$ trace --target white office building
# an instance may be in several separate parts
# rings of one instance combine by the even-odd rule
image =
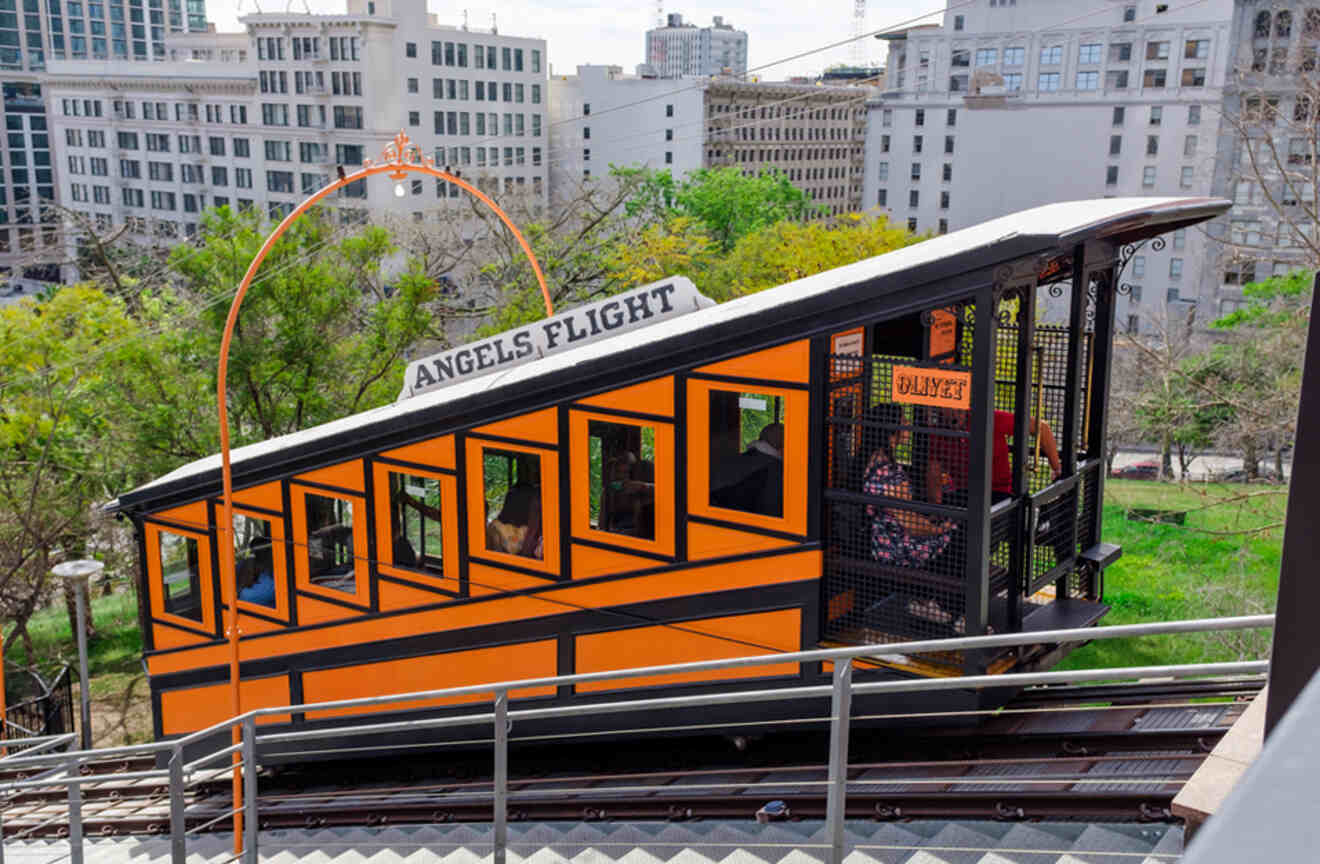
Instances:
[[[722,16],[713,16],[712,26],[702,27],[684,22],[681,14],[668,14],[665,26],[646,31],[646,64],[662,78],[721,75],[743,77],[747,75],[747,33],[725,23]]]
[[[734,165],[749,174],[765,170],[780,170],[830,216],[861,209],[867,101],[871,88],[762,82],[756,83],[704,78],[665,80],[625,75],[619,67],[580,66],[575,76],[553,76],[551,83],[551,186],[561,200],[574,194],[582,181],[605,176],[612,165],[668,170],[678,179],[698,168]]]
[[[366,159],[379,159],[385,145],[402,128],[424,152],[494,196],[546,195],[547,63],[545,40],[443,25],[426,12],[425,0],[349,0],[345,15],[266,13],[242,17],[243,34],[191,34],[166,39],[169,60],[154,62],[51,60],[44,81],[46,103],[57,130],[53,144],[59,198],[103,226],[129,224],[133,236],[161,241],[194,235],[202,210],[221,205],[255,207],[277,219],[335,175],[338,166],[351,173]],[[400,200],[393,181],[378,177],[342,190],[329,202],[345,222],[366,217],[369,212],[408,214],[416,221],[450,218],[459,210],[461,190],[433,178],[406,179]]]
[[[56,200],[56,171],[52,157],[53,120],[48,115],[45,76],[48,60],[161,60],[166,56],[165,41],[173,35],[206,29],[204,0],[110,0],[103,2],[32,0],[0,0],[0,119],[6,130],[0,145],[0,301],[23,296],[60,277],[58,263],[63,256],[58,231],[53,228],[38,202]]]
[[[1232,0],[1175,5],[1148,0],[990,0],[945,14],[943,25],[915,28],[891,35],[887,90],[869,105],[864,201],[914,230],[943,233],[1047,202],[1115,196],[1186,196],[1211,194],[1222,94],[1229,62]],[[1202,303],[1208,315],[1213,299],[1197,294],[1208,253],[1201,232],[1180,230],[1159,250],[1150,245],[1137,251],[1123,277],[1132,290],[1117,309],[1119,326],[1144,332],[1157,320],[1185,316],[1187,303]]]
[[[1243,286],[1257,280],[1310,267],[1320,238],[1315,217],[1316,168],[1313,149],[1317,138],[1316,88],[1320,83],[1320,5],[1296,0],[1235,0],[1228,84],[1225,90],[1214,194],[1234,200],[1233,210],[1206,226],[1211,237],[1208,266],[1202,270],[1200,296],[1216,299],[1215,313],[1228,314],[1243,304]]]

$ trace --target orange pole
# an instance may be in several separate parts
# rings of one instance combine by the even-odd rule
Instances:
[[[236,577],[232,536],[232,482],[226,388],[229,350],[241,303],[257,272],[276,242],[296,220],[315,204],[342,187],[375,174],[389,173],[393,179],[400,180],[410,172],[430,175],[458,186],[488,206],[512,232],[531,264],[543,296],[547,315],[553,315],[553,305],[543,273],[529,244],[505,212],[480,190],[452,174],[435,168],[430,158],[416,162],[406,161],[409,147],[406,136],[401,132],[395,139],[395,159],[378,165],[366,161],[363,168],[329,184],[304,201],[284,218],[269,235],[250,264],[237,290],[227,317],[220,350],[217,386],[223,493],[222,521],[217,532],[220,549],[221,579],[228,607],[227,634],[229,644],[232,717],[241,715],[239,631],[238,621]],[[243,811],[239,810],[243,794],[241,753],[237,751],[232,755],[233,775],[232,786],[234,815],[233,820],[234,854],[242,853]],[[241,728],[235,723],[232,732],[232,744],[240,744]]]

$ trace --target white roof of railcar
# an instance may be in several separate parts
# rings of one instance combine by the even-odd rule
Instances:
[[[456,384],[296,432],[231,450],[231,464],[236,472],[244,462],[411,415],[518,383],[568,370],[581,363],[655,343],[702,328],[748,318],[776,306],[826,294],[841,287],[889,275],[1022,236],[1055,236],[1063,239],[1104,223],[1123,222],[1125,217],[1203,208],[1211,198],[1105,198],[1101,199],[1050,204],[995,219],[919,243],[613,337],[606,338],[499,373]],[[188,478],[219,471],[221,464],[219,453],[186,464],[128,493],[135,496]],[[117,510],[118,498],[106,507]]]

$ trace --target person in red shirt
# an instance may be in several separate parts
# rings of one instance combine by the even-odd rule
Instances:
[[[929,446],[929,457],[926,475],[927,500],[933,503],[947,503],[950,498],[960,502],[966,502],[968,488],[969,438],[946,436],[932,430]],[[1015,416],[1012,412],[995,410],[994,414],[992,468],[992,505],[1012,496],[1011,448],[1009,442],[1014,432]],[[1052,479],[1057,479],[1061,471],[1061,463],[1055,439],[1047,422],[1032,418],[1028,427],[1029,433],[1039,437],[1041,448],[1052,469]],[[947,428],[966,431],[969,411],[949,410],[946,414]]]

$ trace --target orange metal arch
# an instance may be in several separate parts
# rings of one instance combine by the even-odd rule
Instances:
[[[431,160],[411,161],[419,152],[402,131],[385,151],[392,160],[377,164],[365,162],[364,167],[329,184],[301,203],[283,219],[269,235],[247,269],[233,300],[227,317],[220,350],[217,387],[223,493],[222,523],[217,527],[222,587],[227,604],[226,634],[230,647],[230,673],[232,717],[241,714],[239,642],[236,575],[234,571],[232,482],[226,390],[229,350],[241,303],[257,272],[276,242],[298,218],[314,205],[340,188],[373,175],[387,173],[397,181],[412,173],[429,175],[458,186],[488,206],[514,235],[531,265],[542,293],[547,315],[553,315],[553,305],[542,270],[528,242],[505,212],[486,194],[457,176],[434,167]],[[243,812],[239,809],[243,794],[240,751],[233,754],[234,854],[242,852]],[[232,729],[232,743],[240,744],[241,734],[239,726]]]

